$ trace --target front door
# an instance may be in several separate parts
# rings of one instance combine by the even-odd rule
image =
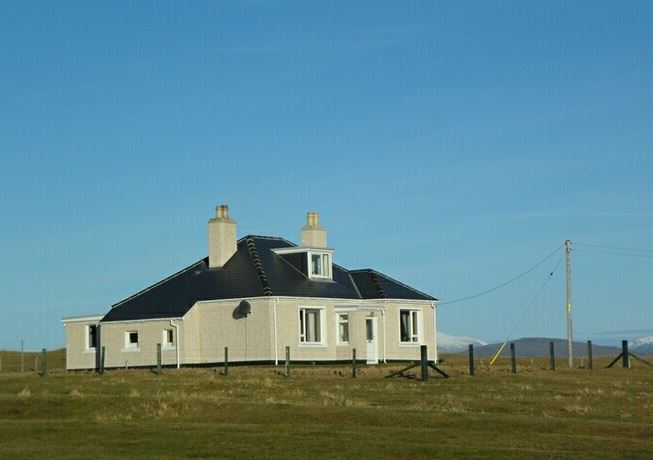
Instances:
[[[377,318],[373,317],[367,317],[366,320],[366,331],[367,353],[367,364],[378,364],[378,350],[377,327]]]

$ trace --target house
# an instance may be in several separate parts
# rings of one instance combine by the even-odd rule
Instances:
[[[421,343],[428,346],[429,359],[437,361],[436,338],[436,298],[419,291],[373,269],[348,270],[334,263],[338,253],[327,245],[327,232],[320,226],[318,213],[308,212],[306,225],[301,228],[299,246],[281,237],[247,235],[237,240],[236,222],[230,218],[227,205],[216,206],[216,216],[208,221],[209,256],[117,303],[104,315],[65,318],[67,369],[95,369],[100,363],[100,350],[104,347],[104,364],[106,368],[151,366],[157,363],[157,346],[161,345],[162,364],[170,366],[207,365],[224,362],[224,349],[228,346],[229,362],[276,363],[285,358],[285,349],[289,346],[292,361],[329,362],[351,360],[353,348],[366,363],[419,359]]]

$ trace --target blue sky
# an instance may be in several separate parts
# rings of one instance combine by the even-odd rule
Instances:
[[[319,210],[338,264],[349,268],[374,267],[447,302],[494,287],[531,267],[568,239],[580,243],[653,250],[653,5],[649,2],[459,2],[241,1],[193,2],[4,2],[0,8],[0,275],[0,348],[32,348],[64,346],[62,317],[105,312],[110,305],[207,255],[206,224],[217,204],[228,202],[240,234],[272,234],[296,241],[307,210]],[[573,255],[575,336],[617,344],[619,339],[653,334],[653,252],[626,252],[579,245]],[[510,332],[562,255],[561,251],[525,277],[486,296],[440,307],[439,328],[448,333],[498,341]],[[559,266],[513,335],[565,337],[563,264]]]

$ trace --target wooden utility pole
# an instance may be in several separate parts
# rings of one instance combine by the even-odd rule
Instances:
[[[573,368],[573,350],[572,352],[573,345],[572,322],[572,282],[571,259],[571,240],[565,240],[566,266],[566,302],[567,324],[568,357],[568,364],[569,368]]]

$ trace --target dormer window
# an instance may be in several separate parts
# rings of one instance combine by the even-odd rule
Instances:
[[[330,254],[322,252],[312,252],[312,251],[308,253],[310,260],[310,269],[309,278],[326,278],[331,279],[331,267]]]
[[[271,250],[277,254],[307,277],[307,278],[318,281],[323,281],[332,280],[332,255],[334,251],[332,248],[317,248],[295,247],[286,247],[282,248],[275,248]]]

